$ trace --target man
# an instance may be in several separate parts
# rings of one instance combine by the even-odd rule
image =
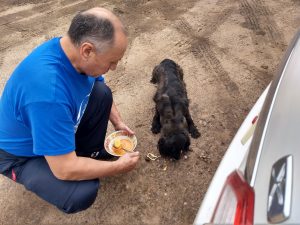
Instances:
[[[127,37],[123,26],[119,19],[108,10],[101,8],[92,8],[92,9],[79,13],[73,18],[67,36],[50,40],[38,47],[18,65],[5,86],[0,102],[0,173],[23,185],[28,189],[66,213],[74,213],[88,208],[95,200],[99,186],[99,178],[127,172],[135,168],[139,159],[139,152],[128,153],[114,161],[103,161],[98,159],[107,158],[107,154],[103,149],[108,122],[110,120],[116,130],[126,130],[130,135],[134,132],[124,124],[113,101],[111,91],[105,84],[101,75],[111,70],[115,70],[127,47]]]

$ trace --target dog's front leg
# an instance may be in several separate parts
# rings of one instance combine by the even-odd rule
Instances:
[[[189,132],[193,138],[197,138],[201,136],[201,134],[198,130],[193,121],[190,114],[189,110],[188,109],[186,114],[187,115],[185,115],[188,127]]]
[[[161,129],[160,116],[159,112],[158,111],[156,107],[156,111],[155,114],[153,118],[151,131],[155,134],[159,133]]]

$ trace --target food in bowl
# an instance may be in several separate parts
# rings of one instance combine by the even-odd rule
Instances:
[[[137,143],[137,139],[135,135],[129,135],[127,132],[123,131],[115,131],[106,137],[104,145],[106,151],[110,154],[116,156],[121,156],[125,154],[127,149],[127,151],[131,151],[133,152],[136,147]]]
[[[112,149],[113,152],[119,155],[122,155],[126,153],[126,149],[128,151],[133,151],[133,144],[131,140],[126,138],[122,139],[120,138],[116,138],[114,141],[114,142],[111,149]]]

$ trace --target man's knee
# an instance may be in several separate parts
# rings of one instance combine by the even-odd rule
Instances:
[[[90,97],[93,98],[100,99],[98,98],[104,99],[109,102],[112,102],[112,94],[111,90],[105,83],[98,81],[96,81],[93,88],[92,93]]]
[[[97,194],[99,187],[99,181],[97,180],[92,180],[88,181],[80,182],[65,204],[62,210],[66,213],[75,213],[80,211],[85,210],[91,206],[94,202],[97,196]]]

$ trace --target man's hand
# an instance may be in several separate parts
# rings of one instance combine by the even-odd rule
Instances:
[[[133,135],[134,133],[135,132],[131,130],[125,123],[121,122],[119,123],[114,125],[114,127],[116,131],[118,130],[122,130],[126,131],[129,135]]]
[[[130,171],[135,168],[139,160],[140,156],[139,152],[135,152],[131,153],[127,153],[120,157],[116,162],[118,164],[119,170],[122,173]]]

